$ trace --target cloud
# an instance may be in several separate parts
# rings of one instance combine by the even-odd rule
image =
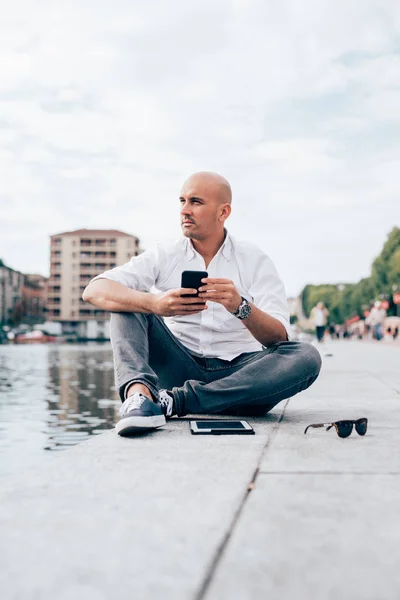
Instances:
[[[378,253],[388,231],[400,221],[398,169],[399,145],[399,59],[400,6],[395,0],[337,1],[277,1],[245,0],[151,2],[75,0],[63,3],[16,1],[8,6],[0,25],[0,257],[22,271],[48,271],[48,236],[54,232],[83,227],[116,227],[139,235],[145,246],[179,235],[177,196],[183,179],[192,171],[207,169],[220,171],[232,181],[235,206],[229,225],[234,234],[252,239],[274,258],[290,294],[296,294],[307,281],[356,280],[367,274],[372,257]]]

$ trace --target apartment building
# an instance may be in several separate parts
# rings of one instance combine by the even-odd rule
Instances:
[[[50,245],[50,276],[48,285],[47,320],[62,322],[62,333],[83,339],[109,339],[109,316],[108,312],[97,309],[81,299],[83,291],[93,277],[106,270],[125,263],[141,252],[138,238],[134,236],[118,230],[98,230],[81,229],[57,234],[51,236]]]
[[[3,325],[10,326],[18,323],[18,307],[20,306],[22,297],[22,288],[24,283],[25,275],[4,264],[0,258],[0,324]]]

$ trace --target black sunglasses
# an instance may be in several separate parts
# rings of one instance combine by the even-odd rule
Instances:
[[[305,435],[310,427],[317,428],[326,427],[326,431],[329,431],[334,426],[339,437],[344,438],[348,437],[352,432],[354,424],[357,433],[362,436],[366,434],[367,429],[368,419],[366,418],[361,418],[357,420],[342,420],[331,423],[319,424],[312,424],[306,427],[304,433]]]

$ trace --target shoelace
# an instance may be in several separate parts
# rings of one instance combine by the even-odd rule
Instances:
[[[139,393],[135,393],[127,398],[122,405],[119,410],[120,416],[124,416],[128,412],[133,409],[140,408],[145,400],[147,400],[145,396]]]
[[[172,415],[173,405],[173,398],[164,390],[160,390],[159,395],[159,403],[163,411],[166,416],[170,416]]]

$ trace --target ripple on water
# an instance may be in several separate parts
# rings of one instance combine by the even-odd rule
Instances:
[[[44,458],[46,451],[58,451],[66,449],[108,429],[113,428],[118,418],[119,399],[114,384],[112,353],[110,345],[92,343],[87,345],[36,345],[28,346],[6,345],[0,346],[0,475],[10,473]]]

